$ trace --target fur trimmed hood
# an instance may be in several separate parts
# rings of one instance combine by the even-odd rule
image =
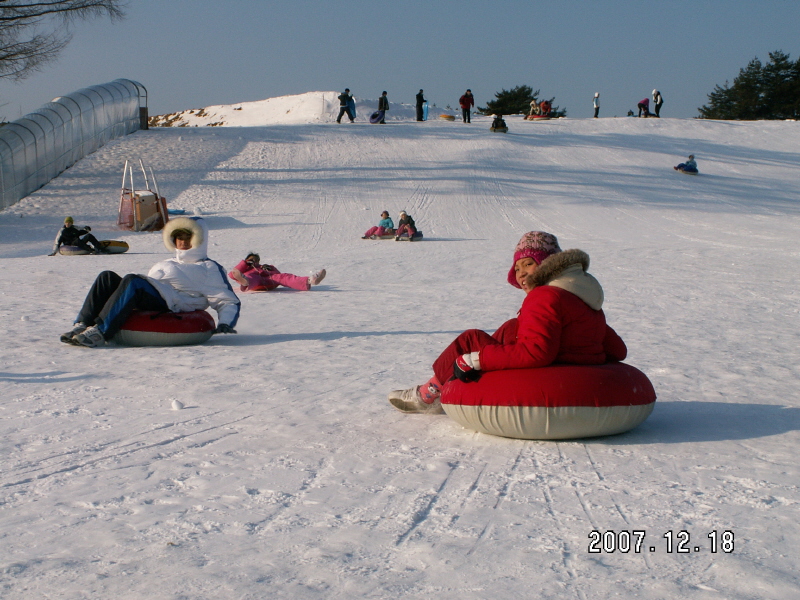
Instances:
[[[594,310],[601,310],[604,298],[601,285],[588,271],[590,260],[588,253],[578,249],[570,249],[547,257],[529,278],[528,283],[533,287],[548,285],[566,290],[576,295]]]
[[[208,229],[204,220],[199,217],[178,217],[169,220],[163,230],[162,235],[163,241],[165,246],[168,250],[176,252],[176,260],[180,263],[194,263],[199,262],[208,258],[207,252],[208,240]],[[179,229],[185,229],[192,232],[191,243],[191,249],[187,250],[178,250],[174,244],[172,236],[174,232]]]

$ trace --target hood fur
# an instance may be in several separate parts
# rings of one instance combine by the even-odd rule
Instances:
[[[169,220],[162,232],[163,241],[166,248],[171,251],[175,251],[177,261],[181,263],[195,263],[207,259],[208,229],[203,219],[199,217],[178,217]],[[192,232],[191,243],[191,249],[187,250],[177,250],[173,242],[172,233],[179,229],[186,229]]]
[[[586,272],[589,267],[590,259],[587,253],[578,249],[570,249],[547,257],[529,278],[528,283],[534,287],[548,285],[561,288],[576,295],[594,310],[601,310],[604,297],[602,288],[598,281],[590,274]]]

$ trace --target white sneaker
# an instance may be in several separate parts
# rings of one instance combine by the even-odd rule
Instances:
[[[315,272],[309,277],[309,286],[313,286],[317,285],[324,279],[326,275],[326,269],[322,269]]]
[[[92,326],[74,337],[74,342],[75,344],[87,347],[96,347],[105,344],[105,339],[103,335],[96,326]]]
[[[445,414],[438,396],[435,401],[430,404],[423,402],[418,390],[418,385],[412,388],[404,390],[394,390],[388,396],[389,401],[398,411],[409,413],[436,414]]]
[[[83,332],[89,327],[85,324],[81,323],[75,323],[72,329],[59,337],[61,342],[70,344],[74,343],[74,337]]]

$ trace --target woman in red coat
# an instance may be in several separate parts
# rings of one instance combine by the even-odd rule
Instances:
[[[517,245],[508,278],[510,284],[527,293],[517,318],[507,321],[492,335],[477,329],[464,331],[450,344],[433,364],[434,376],[425,384],[405,390],[396,390],[389,394],[389,402],[400,411],[438,414],[443,412],[439,399],[444,383],[455,377],[467,382],[478,380],[482,371],[543,367],[556,363],[594,365],[623,360],[628,352],[624,342],[606,322],[602,309],[603,291],[598,281],[588,273],[589,255],[579,249],[561,251],[556,236],[543,232],[527,232]]]

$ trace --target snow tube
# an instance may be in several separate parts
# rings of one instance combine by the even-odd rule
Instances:
[[[454,379],[445,385],[441,398],[442,405],[446,414],[464,427],[493,435],[512,438],[543,440],[571,439],[611,435],[627,431],[641,424],[652,412],[656,398],[652,384],[644,373],[625,363],[610,363],[602,365],[554,365],[542,368],[490,371],[483,374],[479,381],[468,384]]]
[[[375,111],[369,118],[369,122],[373,124],[377,124],[378,123],[384,118],[384,111]]]
[[[423,239],[423,235],[422,231],[418,230],[409,238],[408,234],[404,233],[404,234],[400,236],[400,241],[420,241]]]
[[[129,245],[125,241],[109,240],[102,240],[98,242],[103,246],[104,246],[107,252],[113,254],[124,253],[129,249]],[[77,246],[65,245],[59,248],[60,254],[69,256],[86,255],[93,254],[93,252]]]
[[[492,132],[497,132],[506,133],[508,132],[508,128],[507,127],[497,128],[491,127],[490,130]]]
[[[454,115],[442,114],[438,117],[441,119],[449,121],[453,121],[455,120],[455,116]]]
[[[207,312],[202,309],[191,312],[176,313],[172,312],[134,311],[113,339],[117,344],[132,346],[170,346],[191,345],[204,343],[212,336],[215,325],[213,317]]]

